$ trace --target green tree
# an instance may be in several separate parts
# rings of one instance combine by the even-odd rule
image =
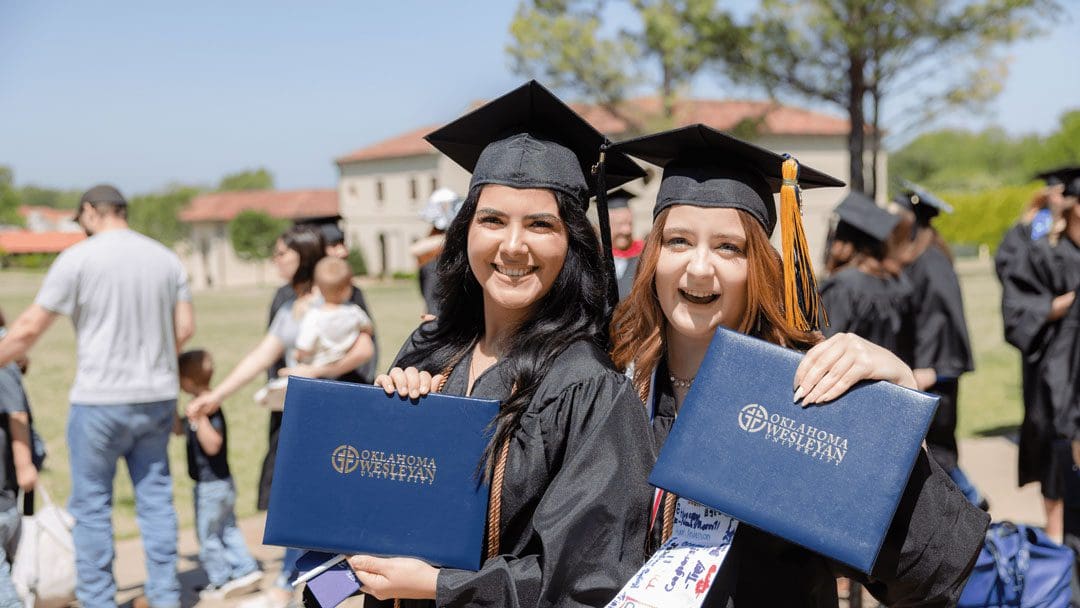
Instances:
[[[773,95],[788,95],[834,104],[844,109],[849,119],[850,186],[857,191],[874,191],[873,177],[868,187],[864,175],[868,132],[874,157],[881,142],[881,133],[889,126],[896,132],[921,124],[944,109],[961,105],[974,107],[997,94],[1006,63],[995,51],[1007,43],[1038,33],[1037,24],[1060,8],[1055,0],[761,0],[761,10],[750,19],[749,30],[750,43],[724,57],[729,75],[736,81],[764,86]],[[906,92],[919,91],[917,106],[897,109],[893,114],[908,117],[910,124],[886,124],[883,108],[901,91]]]
[[[225,175],[220,182],[217,191],[225,191],[260,190],[270,189],[274,189],[274,179],[272,174],[265,168],[260,168],[253,170],[247,170]]]
[[[163,192],[135,196],[129,202],[129,224],[135,229],[171,247],[177,242],[189,236],[190,227],[179,220],[179,214],[201,190],[191,186],[173,185]]]
[[[625,121],[633,131],[670,126],[678,96],[716,53],[717,46],[738,44],[741,33],[727,13],[718,9],[716,0],[633,0],[629,2],[637,21],[633,29],[605,32],[603,20],[606,3],[602,0],[536,0],[521,2],[510,27],[512,41],[507,48],[515,73],[539,78],[554,88],[574,93]],[[627,110],[623,103],[632,91],[644,87],[655,91],[662,101],[661,116],[642,116]]]
[[[229,234],[231,243],[238,257],[245,260],[263,260],[270,257],[275,240],[289,225],[289,221],[275,218],[264,212],[255,210],[246,210],[239,213],[229,224]]]
[[[1075,109],[1062,114],[1059,130],[1043,141],[1038,152],[1027,157],[1026,168],[1029,173],[1034,173],[1064,165],[1075,165],[1080,164],[1080,109]]]
[[[13,172],[8,166],[0,166],[0,224],[14,225],[19,226],[25,225],[22,217],[19,213],[19,207],[21,203],[18,193],[14,186]]]
[[[82,193],[77,190],[62,190],[31,185],[21,187],[20,192],[23,204],[33,206],[43,206],[61,209],[76,209]]]

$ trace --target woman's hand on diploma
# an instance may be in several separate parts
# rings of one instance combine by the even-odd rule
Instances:
[[[444,382],[444,377],[441,373],[433,376],[428,372],[421,371],[414,367],[402,368],[395,367],[387,374],[381,374],[374,380],[374,385],[383,388],[387,395],[392,395],[395,391],[402,397],[417,398],[439,390]]]
[[[918,388],[912,370],[891,352],[858,336],[848,333],[839,333],[812,347],[806,354],[796,371],[793,401],[799,402],[801,398],[803,406],[831,401],[839,397],[858,382],[865,380],[883,380],[910,388]]]
[[[380,600],[393,599],[436,599],[438,569],[420,560],[411,558],[383,558],[361,555],[354,555],[347,560],[362,585],[361,591]]]

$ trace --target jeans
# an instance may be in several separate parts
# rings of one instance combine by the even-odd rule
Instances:
[[[304,550],[288,547],[285,552],[282,563],[282,570],[274,583],[277,587],[293,591],[292,583],[298,578],[300,573],[296,568],[296,562],[305,552]]]
[[[8,560],[13,558],[21,523],[21,515],[17,506],[5,511],[0,511],[0,608],[22,608],[23,604],[11,580],[11,567]]]
[[[248,550],[241,532],[237,525],[234,510],[236,499],[236,490],[231,478],[197,482],[194,489],[196,526],[200,545],[199,558],[211,585],[220,587],[229,581],[256,571],[259,567]]]
[[[72,490],[68,509],[75,519],[73,533],[77,573],[76,597],[83,608],[115,608],[116,586],[112,570],[114,555],[112,516],[113,485],[118,459],[124,457],[134,487],[137,521],[142,537],[148,576],[144,589],[149,604],[155,608],[176,608],[180,602],[180,587],[177,575],[177,524],[167,450],[176,404],[175,399],[158,402],[137,404],[91,405],[72,404],[67,428]]]

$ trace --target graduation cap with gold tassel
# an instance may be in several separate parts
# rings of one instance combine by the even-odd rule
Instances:
[[[654,218],[665,209],[676,204],[742,210],[754,217],[771,237],[778,220],[774,194],[780,192],[780,222],[784,283],[784,308],[788,323],[793,327],[805,331],[816,329],[823,315],[801,215],[801,188],[844,187],[844,182],[806,166],[802,166],[791,156],[777,154],[702,124],[696,124],[616,143],[610,150],[627,154],[663,168],[663,175],[653,213]]]

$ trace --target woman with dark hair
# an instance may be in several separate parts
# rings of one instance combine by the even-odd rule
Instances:
[[[614,363],[631,376],[650,416],[656,447],[663,445],[719,325],[778,345],[807,352],[794,377],[793,400],[806,405],[827,403],[861,380],[878,379],[914,387],[913,373],[893,353],[851,334],[839,334],[824,341],[813,328],[820,310],[795,196],[797,187],[837,186],[842,182],[700,124],[623,142],[612,148],[664,168],[654,211],[654,225],[646,241],[631,295],[618,306],[612,323]],[[864,583],[873,594],[889,605],[943,605],[956,600],[978,553],[988,518],[963,499],[942,471],[921,451],[871,576],[855,573],[816,553],[664,492],[656,497],[650,536],[656,548],[677,532],[682,537],[703,530],[735,531],[717,542],[718,563],[703,606],[838,606],[836,577],[842,575]],[[783,257],[770,245],[769,237],[778,220],[772,194],[781,190]],[[696,523],[689,532],[675,516],[677,506]]]
[[[366,593],[365,606],[382,606],[390,598],[399,598],[402,606],[604,606],[644,559],[648,490],[646,478],[653,461],[646,422],[629,381],[613,368],[604,350],[609,292],[600,242],[586,215],[590,186],[585,177],[599,158],[603,137],[539,84],[531,82],[428,136],[429,141],[473,173],[467,200],[447,231],[445,247],[438,264],[440,316],[416,330],[399,354],[390,373],[375,380],[389,393],[419,397],[438,387],[445,393],[499,399],[503,403],[484,462],[493,484],[488,519],[486,560],[478,572],[433,567],[416,559],[355,556],[349,560]],[[624,182],[641,172],[625,155],[608,156],[609,171]]]
[[[829,337],[842,332],[853,333],[889,350],[911,365],[912,293],[906,280],[892,273],[886,261],[888,243],[901,218],[886,211],[865,195],[853,192],[838,205],[835,211],[837,219],[830,238],[826,266],[830,276],[820,284],[820,296],[829,321],[823,328],[824,336]]]
[[[296,225],[285,231],[274,244],[272,259],[279,276],[290,284],[297,297],[279,308],[262,340],[240,360],[221,382],[209,392],[195,398],[189,403],[187,411],[210,415],[217,411],[225,400],[266,370],[271,369],[280,358],[289,356],[294,347],[299,328],[299,323],[314,297],[312,290],[315,264],[326,254],[321,234],[317,228],[306,225]],[[312,370],[314,377],[350,380],[355,369],[373,356],[374,345],[369,334],[362,333],[345,357],[334,363]],[[296,575],[292,564],[302,552],[291,549],[286,552],[277,586],[264,595],[249,601],[258,602],[249,606],[284,607],[292,597],[290,582]],[[270,411],[268,450],[263,462],[259,488],[258,507],[265,510],[268,503],[282,415],[281,411]]]

